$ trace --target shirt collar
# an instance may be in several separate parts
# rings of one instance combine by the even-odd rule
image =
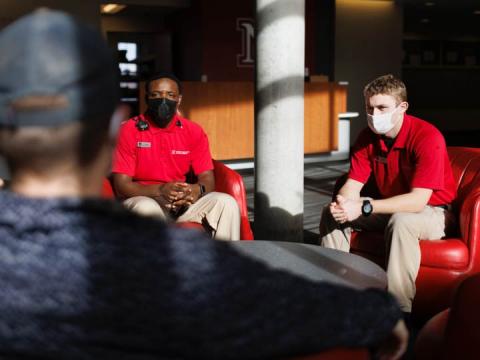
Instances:
[[[161,132],[174,132],[178,130],[178,129],[182,127],[182,123],[180,118],[176,115],[173,117],[169,124],[166,128],[161,128],[155,125],[150,116],[146,113],[145,112],[142,116],[144,120],[148,122],[149,126],[149,130],[154,134]],[[177,125],[180,124],[180,126]]]
[[[411,116],[410,116],[405,113],[404,116],[402,125],[400,130],[397,136],[394,144],[394,148],[404,148],[406,145],[407,140],[409,132],[410,132],[411,124]]]

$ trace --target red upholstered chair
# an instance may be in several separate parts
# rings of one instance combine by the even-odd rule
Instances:
[[[447,234],[447,238],[435,240],[421,240],[420,244],[422,257],[420,270],[416,282],[417,291],[413,306],[413,312],[416,319],[425,320],[436,314],[450,305],[456,286],[466,277],[480,271],[480,149],[476,148],[456,147],[449,147],[448,151],[457,187],[458,195],[453,204],[453,209],[459,220],[459,226],[457,234]],[[350,252],[369,258],[381,266],[384,266],[385,252],[383,233],[363,232],[353,233]]]
[[[110,180],[108,178],[104,178],[103,181],[102,188],[102,192],[101,196],[104,198],[114,198],[115,196]]]
[[[228,167],[219,161],[214,160],[215,191],[223,192],[232,196],[237,202],[239,206],[241,219],[240,228],[240,239],[245,240],[254,240],[253,235],[248,218],[248,214],[246,192],[243,180],[240,174]],[[106,177],[103,182],[102,197],[111,198],[115,196],[110,182]],[[202,225],[195,223],[182,223],[180,226],[194,228],[202,228]]]
[[[457,291],[451,308],[443,311],[435,316],[427,322],[418,335],[415,346],[415,358],[419,360],[425,360],[458,359],[467,360],[480,359],[480,331],[479,327],[480,321],[480,310],[477,305],[480,301],[480,273],[468,278],[462,282]]]
[[[245,240],[252,240],[254,239],[250,224],[248,217],[248,210],[247,205],[246,192],[243,179],[239,173],[229,168],[220,161],[214,160],[215,191],[223,192],[232,196],[238,203],[240,210],[240,239]]]

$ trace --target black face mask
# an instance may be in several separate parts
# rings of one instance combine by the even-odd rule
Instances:
[[[166,98],[162,98],[158,99],[147,99],[148,113],[151,117],[153,122],[161,128],[165,128],[169,123],[175,114],[176,112],[177,102]]]

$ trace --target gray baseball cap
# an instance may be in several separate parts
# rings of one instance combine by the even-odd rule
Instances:
[[[101,116],[111,115],[118,101],[118,70],[110,50],[100,34],[95,30],[62,12],[40,9],[19,19],[0,32],[0,126],[18,127],[23,126],[56,126],[78,121],[92,121]]]

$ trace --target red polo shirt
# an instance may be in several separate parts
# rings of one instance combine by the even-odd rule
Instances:
[[[433,192],[428,204],[433,206],[451,203],[456,194],[456,188],[447,152],[445,141],[439,130],[429,123],[418,118],[405,114],[401,129],[389,151],[381,136],[375,134],[368,128],[364,129],[359,136],[354,146],[349,177],[365,184],[372,170],[378,187],[383,199],[407,193],[413,188],[423,188],[432,189]]]
[[[190,165],[196,175],[214,168],[206,134],[200,126],[184,118],[175,116],[167,128],[163,129],[155,126],[147,115],[140,115],[121,123],[118,140],[113,159],[112,172],[124,174],[132,177],[136,181],[142,184],[162,183],[173,181],[185,181]],[[148,128],[142,131],[137,128],[137,123],[141,120],[148,123]]]

